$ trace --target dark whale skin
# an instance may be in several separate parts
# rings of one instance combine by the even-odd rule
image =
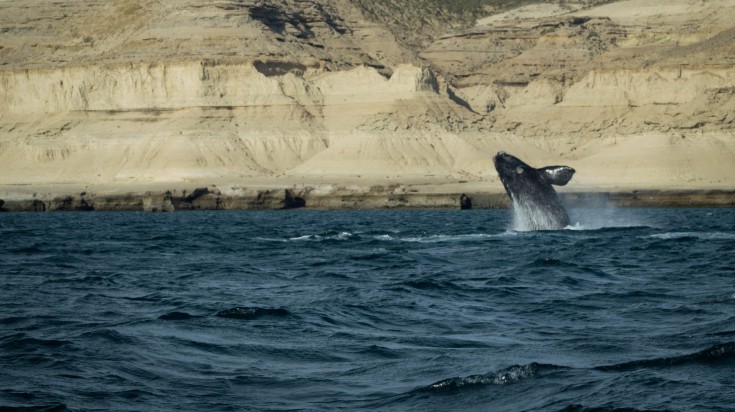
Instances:
[[[552,185],[565,185],[576,171],[568,166],[550,166],[538,169],[532,167],[516,157],[501,151],[494,156],[493,161],[498,174],[507,194],[511,198],[517,217],[520,216],[525,230],[559,230],[569,225],[570,221],[566,210],[560,201],[558,195]]]

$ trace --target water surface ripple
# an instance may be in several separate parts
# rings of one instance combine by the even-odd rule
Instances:
[[[626,209],[607,211],[571,211],[575,225],[563,231],[515,232],[509,211],[279,211],[253,212],[0,214],[0,407],[39,410],[545,410],[557,411],[654,410],[732,410],[735,391],[735,209]]]

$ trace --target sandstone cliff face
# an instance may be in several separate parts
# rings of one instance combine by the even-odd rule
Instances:
[[[26,171],[2,174],[2,184],[41,183],[51,174],[65,182],[177,181],[183,179],[257,176],[291,172],[307,175],[353,173],[360,168],[351,163],[357,160],[347,155],[356,140],[366,140],[359,145],[374,145],[373,141],[385,143],[384,132],[398,132],[427,140],[429,131],[443,129],[436,116],[458,123],[468,122],[476,116],[457,105],[441,89],[431,70],[407,65],[397,66],[388,80],[374,69],[365,67],[335,72],[296,67],[282,73],[287,66],[280,63],[241,63],[185,62],[178,63],[69,67],[46,70],[35,69],[0,72],[1,100],[4,104],[0,158],[6,167]],[[383,162],[383,171],[416,168],[416,164],[392,164],[412,154],[413,148],[402,148],[399,156],[358,157],[367,174],[377,169],[373,162]],[[317,154],[345,164],[304,165]],[[406,126],[414,116],[422,119],[409,131]],[[435,161],[431,160],[415,161],[428,167]],[[403,138],[390,147],[400,147],[407,142]],[[451,173],[451,165],[441,165],[445,173]]]
[[[425,185],[415,190],[432,191],[426,184],[465,182],[500,192],[489,158],[498,150],[508,150],[535,164],[567,162],[579,171],[570,188],[649,187],[725,188],[735,186],[735,18],[735,0],[677,0],[662,8],[652,0],[628,0],[588,9],[582,2],[531,6],[479,20],[476,26],[461,31],[451,18],[422,16],[423,29],[410,36],[400,27],[421,11],[397,15],[387,24],[380,23],[398,0],[373,8],[365,2],[344,0],[216,1],[149,2],[140,0],[55,2],[34,0],[0,3],[0,191],[31,193],[94,186],[111,192],[197,185],[283,187],[340,183],[342,187],[387,186],[399,181]],[[442,24],[450,26],[445,34],[437,36]]]
[[[286,0],[275,2],[259,0],[188,0],[172,2],[125,0],[110,2],[99,0],[82,0],[71,2],[54,2],[46,0],[31,0],[23,2],[0,2],[0,23],[2,27],[0,58],[5,68],[14,69],[61,67],[91,63],[174,62],[197,60],[275,60],[307,65],[321,65],[333,70],[367,64],[379,67],[392,67],[400,63],[413,61],[412,53],[395,42],[391,33],[380,25],[366,20],[358,9],[347,1],[327,0]]]
[[[735,4],[729,1],[700,2],[678,1],[663,7],[648,1],[629,1],[552,17],[504,19],[496,18],[465,32],[440,38],[421,53],[444,72],[450,72],[455,84],[474,110],[496,119],[498,128],[512,128],[518,132],[530,134],[562,134],[580,132],[593,136],[702,128],[709,130],[732,129],[732,120],[726,113],[731,100],[735,67],[733,59],[732,24],[730,20]],[[462,60],[456,56],[469,56]]]

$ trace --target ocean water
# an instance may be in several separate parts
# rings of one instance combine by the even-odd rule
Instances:
[[[628,410],[731,411],[735,406],[735,209],[595,209],[571,211],[573,226],[562,231],[514,232],[510,210],[436,211],[281,211],[252,212],[0,214],[0,410],[41,410],[371,410],[586,411]]]

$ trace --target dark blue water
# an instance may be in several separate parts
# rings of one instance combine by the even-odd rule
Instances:
[[[57,410],[335,410],[508,410],[591,411],[630,408],[637,410],[733,410],[735,397],[735,209],[576,210],[574,230],[546,232],[510,232],[511,211],[289,211],[255,212],[0,214],[0,406]]]

